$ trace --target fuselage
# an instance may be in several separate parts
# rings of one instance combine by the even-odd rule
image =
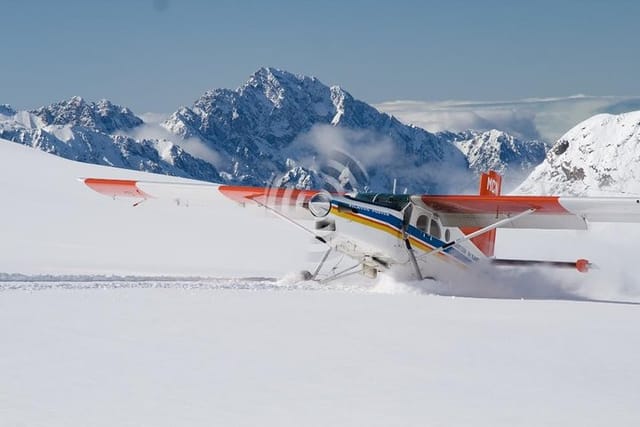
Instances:
[[[470,240],[442,249],[448,243],[465,235],[459,229],[443,227],[437,215],[414,199],[404,195],[380,194],[361,194],[353,196],[333,196],[330,200],[330,208],[324,220],[324,224],[330,224],[329,231],[325,233],[324,238],[333,249],[349,256],[378,271],[389,270],[402,275],[419,275],[423,278],[432,277],[442,280],[453,279],[466,272],[467,268],[487,258]]]

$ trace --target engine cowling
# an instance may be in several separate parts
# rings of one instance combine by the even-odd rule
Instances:
[[[329,213],[331,208],[331,197],[328,193],[320,192],[311,197],[308,203],[309,210],[314,217],[318,218],[322,218],[326,217]]]

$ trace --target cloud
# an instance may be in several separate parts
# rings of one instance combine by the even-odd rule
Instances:
[[[619,113],[640,108],[640,97],[594,96],[577,95],[568,97],[546,98],[488,102],[458,101],[428,102],[416,101],[392,101],[375,105],[379,110],[395,116],[399,119],[433,132],[448,130],[452,131],[499,129],[529,139],[541,139],[548,142],[553,142],[578,123],[596,114],[603,112]]]
[[[373,131],[348,129],[321,124],[323,125],[315,125],[309,132],[299,135],[293,143],[292,148],[296,150],[303,148],[311,149],[316,152],[322,155],[328,155],[334,150],[339,150],[349,153],[361,163],[367,167],[384,165],[389,163],[394,151],[393,141],[388,136],[379,134]]]
[[[198,138],[188,138],[184,139],[170,132],[162,126],[162,122],[164,122],[168,116],[166,114],[149,112],[139,115],[145,123],[122,134],[138,139],[152,139],[169,141],[178,146],[191,155],[195,157],[206,161],[212,164],[217,168],[221,168],[223,161],[221,155]]]
[[[296,160],[299,165],[320,171],[326,163],[336,159],[336,150],[342,153],[338,161],[346,165],[345,155],[356,165],[351,170],[364,169],[367,173],[366,181],[356,176],[356,184],[367,183],[366,189],[359,185],[353,186],[361,190],[380,192],[391,192],[394,187],[394,179],[397,184],[396,189],[398,193],[439,193],[476,191],[477,183],[471,180],[471,174],[466,167],[459,169],[452,167],[445,170],[442,162],[436,161],[430,163],[423,158],[402,152],[403,149],[388,136],[369,130],[357,130],[325,125],[316,125],[308,132],[298,136],[285,155]]]
[[[368,189],[371,184],[370,177],[367,171],[375,166],[384,167],[387,159],[391,158],[393,151],[392,141],[388,137],[376,135],[374,132],[345,129],[323,124],[314,126],[309,132],[298,135],[284,155],[295,160],[296,164],[312,170],[318,171],[322,177],[329,185],[328,191],[349,191],[354,189],[361,190]]]

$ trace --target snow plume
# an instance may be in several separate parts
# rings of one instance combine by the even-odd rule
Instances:
[[[374,285],[371,289],[372,293],[391,294],[417,294],[432,293],[434,292],[429,292],[423,287],[418,285],[419,282],[416,282],[408,280],[402,280],[391,274],[385,273],[380,273],[377,278]]]
[[[573,241],[574,252],[581,251],[580,256],[589,259],[597,267],[584,277],[573,277],[573,283],[583,295],[596,299],[633,301],[640,302],[640,281],[636,267],[637,263],[638,242],[640,242],[640,224],[600,223],[590,225],[590,230],[579,234]]]
[[[532,267],[497,267],[488,264],[475,267],[472,274],[451,282],[443,282],[432,280],[417,281],[410,276],[399,276],[386,273],[380,274],[372,288],[373,292],[392,294],[431,294],[444,296],[482,298],[588,301],[640,304],[640,281],[634,267],[637,244],[640,239],[640,224],[592,224],[589,231],[499,230],[495,257],[502,259],[523,259],[547,261],[574,261],[581,258],[589,259],[593,266],[588,273],[581,273],[572,268]],[[621,234],[625,236],[624,240],[620,239]]]
[[[570,270],[558,270],[547,268],[507,268],[488,266],[478,269],[469,279],[446,282],[428,279],[419,281],[404,277],[398,277],[388,274],[380,274],[371,290],[375,293],[394,294],[417,294],[472,298],[554,300],[609,302],[640,304],[640,289],[633,273],[627,270],[606,268],[585,274]]]
[[[167,117],[167,114],[155,113],[146,113],[139,115],[145,123],[132,129],[124,134],[138,140],[147,139],[162,141],[168,141],[173,144],[181,147],[185,151],[195,157],[201,159],[210,163],[218,169],[222,165],[221,156],[216,151],[207,145],[201,140],[195,137],[183,139],[173,133],[170,132],[161,125]]]
[[[504,283],[518,283],[524,289],[542,293],[539,297],[543,296],[564,299],[579,299],[608,300],[626,302],[640,302],[640,281],[634,268],[637,243],[640,239],[640,224],[591,223],[589,231],[533,230],[514,230],[500,229],[496,241],[496,257],[503,258],[566,261],[574,261],[581,258],[587,259],[595,265],[588,273],[584,274],[571,269],[564,270],[550,269],[526,269],[500,270],[497,277]]]
[[[576,292],[576,287],[574,283],[568,283],[553,277],[541,269],[502,269],[487,265],[477,267],[470,276],[462,275],[458,280],[450,281],[441,281],[430,279],[418,281],[413,278],[405,276],[406,272],[398,274],[394,272],[380,274],[371,290],[376,293],[395,294],[419,294],[460,297],[506,299],[542,299],[565,300],[583,300],[588,298]]]

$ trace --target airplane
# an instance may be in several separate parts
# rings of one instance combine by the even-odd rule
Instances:
[[[135,206],[150,199],[170,199],[179,205],[197,202],[218,203],[221,195],[242,205],[253,205],[266,209],[310,235],[328,248],[314,271],[304,271],[303,279],[326,282],[358,273],[373,279],[380,272],[391,272],[421,280],[428,279],[449,282],[468,277],[483,266],[545,266],[559,268],[571,268],[584,273],[594,266],[586,259],[551,261],[516,259],[497,259],[494,254],[497,228],[529,229],[586,230],[590,222],[640,222],[640,197],[585,197],[501,195],[502,177],[495,170],[481,174],[479,195],[447,195],[346,192],[330,192],[323,190],[239,186],[198,182],[193,183],[161,182],[97,178],[79,178],[83,183],[94,191],[113,198],[136,198]],[[331,252],[345,255],[353,260],[354,264],[340,271],[322,272]]]

